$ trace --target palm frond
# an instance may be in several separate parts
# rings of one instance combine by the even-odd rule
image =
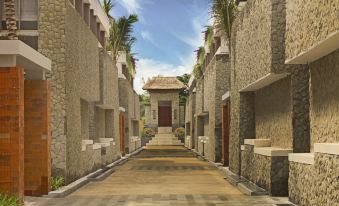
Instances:
[[[103,0],[102,5],[103,8],[106,14],[109,18],[113,18],[110,14],[110,12],[115,5],[113,0]]]

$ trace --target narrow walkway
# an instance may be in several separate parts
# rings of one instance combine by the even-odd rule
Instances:
[[[80,206],[84,205],[89,206],[132,206],[136,205],[141,206],[212,206],[220,205],[241,206],[259,205],[262,206],[270,206],[283,200],[280,198],[262,197],[253,197],[245,196],[223,178],[223,174],[217,169],[206,162],[198,159],[193,154],[182,147],[158,147],[154,146],[148,148],[132,158],[125,164],[117,167],[115,172],[104,180],[100,182],[92,182],[83,187],[66,198],[52,199],[40,198],[36,199],[32,198],[29,205],[48,206]]]

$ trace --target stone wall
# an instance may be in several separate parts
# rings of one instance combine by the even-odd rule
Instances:
[[[294,162],[290,162],[289,171],[290,169],[289,178],[289,197],[292,202],[301,206],[328,206],[337,205],[339,201],[338,190],[339,192],[339,184],[338,182],[339,172],[337,168],[339,168],[339,156],[327,154],[315,153],[315,161],[314,165],[311,165]]]
[[[292,1],[287,1],[286,10],[287,8],[286,17],[287,20],[286,25],[286,54],[287,60],[297,56],[299,54],[306,51],[310,48],[328,37],[332,33],[339,29],[338,12],[339,5],[339,1],[335,0],[322,1],[316,0],[310,0],[306,1],[300,0],[296,0]]]
[[[289,77],[287,77],[272,84],[266,87],[255,92],[255,122],[256,138],[261,139],[271,139],[271,143],[272,147],[288,148],[292,148],[292,117],[291,100],[290,87],[291,81]]]
[[[66,60],[66,38],[65,34],[66,18],[66,5],[65,0],[39,0],[39,15],[38,26],[39,30],[38,47],[39,52],[41,53],[52,61],[52,71],[47,76],[51,83],[51,92],[52,96],[51,103],[52,115],[51,113],[52,127],[52,141],[51,146],[52,168],[52,174],[56,176],[61,175],[65,175],[66,167],[66,101],[65,82]]]
[[[180,105],[179,108],[179,113],[178,111],[179,115],[179,126],[181,127],[185,127],[185,105]]]
[[[337,115],[339,112],[339,95],[338,91],[339,87],[338,77],[339,73],[339,50],[338,50],[314,62],[309,65],[311,78],[310,88],[311,104],[310,118],[311,120],[311,147],[313,148],[314,143],[320,142],[339,142],[339,126],[338,128],[339,116]]]
[[[80,98],[90,103],[100,101],[99,54],[98,41],[96,37],[91,31],[77,11],[67,2],[65,31],[66,41],[66,70],[65,77],[66,105],[66,115],[67,153],[67,166],[66,181],[69,182],[83,176],[97,167],[98,162],[101,160],[101,155],[96,155],[96,151],[94,151],[93,155],[87,153],[91,151],[86,149],[86,159],[89,154],[94,161],[87,161],[80,155],[81,151],[82,140],[81,127],[85,127],[81,123]]]
[[[232,28],[231,63],[231,120],[230,143],[230,170],[239,174],[241,169],[240,164],[241,155],[240,154],[240,145],[243,144],[243,139],[250,138],[256,138],[255,130],[254,101],[254,96],[253,92],[239,93],[241,89],[270,73],[278,73],[287,72],[287,67],[283,66],[284,60],[285,11],[285,1],[275,0],[264,0],[260,1],[254,0],[249,0],[243,9],[238,13]],[[289,122],[285,122],[287,125]]]

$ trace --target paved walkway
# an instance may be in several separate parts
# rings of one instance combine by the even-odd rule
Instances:
[[[286,203],[287,198],[273,198],[265,196],[255,197],[245,196],[223,178],[223,174],[217,169],[206,162],[195,158],[193,154],[182,147],[149,147],[131,159],[123,165],[117,167],[114,173],[101,182],[92,182],[65,198],[57,198],[53,199],[41,198],[30,198],[29,206],[90,206],[153,206],[215,206],[219,205],[240,206],[251,206],[255,205],[266,206],[270,206],[279,203]]]

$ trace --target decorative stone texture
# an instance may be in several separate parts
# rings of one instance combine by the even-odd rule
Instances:
[[[288,194],[288,172],[289,166],[288,157],[282,156],[274,156],[270,157],[254,153],[254,146],[250,145],[244,145],[244,149],[241,153],[241,176],[253,182],[268,191],[270,195],[277,196],[284,196]]]
[[[311,78],[310,89],[311,103],[310,101],[311,136],[311,140],[312,152],[314,143],[339,142],[339,129],[338,124],[339,120],[339,116],[337,115],[339,111],[339,92],[338,94],[339,84],[338,80],[339,72],[339,52],[338,50],[314,62],[309,65]]]
[[[311,47],[315,45],[328,37],[328,35],[338,30],[339,28],[338,14],[339,10],[339,1],[335,0],[322,1],[314,0],[305,1],[301,0],[295,0],[293,1],[287,1],[286,10],[286,40],[285,38],[286,46],[286,55],[287,59],[295,57],[302,52],[306,51]]]
[[[51,103],[52,112],[51,116],[52,120],[52,142],[51,146],[52,168],[52,174],[57,176],[60,175],[65,175],[66,167],[66,98],[65,83],[66,61],[66,37],[65,33],[66,21],[66,4],[65,0],[39,0],[39,11],[38,30],[39,34],[38,43],[38,49],[40,53],[52,60],[52,70],[50,74],[47,74],[48,79],[50,79],[51,85],[52,102]]]
[[[131,140],[133,136],[139,136],[139,129],[140,111],[140,107],[139,98],[135,91],[133,89],[131,85],[126,79],[120,78],[119,79],[119,84],[118,82],[119,88],[119,106],[127,110],[123,113],[125,118],[125,149],[126,153],[132,152],[132,148],[129,147]]]
[[[289,171],[289,197],[290,201],[301,206],[327,206],[338,205],[339,199],[339,183],[338,179],[339,175],[339,155],[331,155],[327,154],[315,153],[315,161],[314,165],[310,165],[293,162],[290,162]]]
[[[50,86],[48,81],[44,80],[25,80],[24,91],[24,118],[25,122],[24,129],[25,127],[24,136],[24,169],[25,191],[25,195],[36,196],[46,195],[50,190],[51,160],[50,155],[51,139],[50,116]]]
[[[299,66],[301,67],[291,70],[291,84],[292,118],[292,130],[293,152],[300,153],[310,152],[310,91],[309,93],[310,87],[310,77],[309,68],[306,66]]]
[[[205,157],[211,161],[216,162],[221,161],[222,139],[221,130],[221,118],[222,96],[230,87],[230,65],[228,55],[215,55],[207,66],[205,70],[203,78],[197,81],[197,88],[195,104],[195,114],[202,115],[204,112],[209,114],[198,118],[204,119],[202,124],[195,123],[197,124],[192,128],[198,128],[203,124],[204,130],[202,135],[198,130],[198,136],[208,136],[209,138],[205,146]],[[201,154],[202,143],[197,139],[198,145],[198,149]]]
[[[292,148],[292,122],[291,93],[291,87],[290,89],[291,81],[289,76],[272,84],[266,87],[255,92],[255,122],[256,138],[263,139],[270,139],[272,147],[288,148]]]
[[[21,196],[24,194],[24,74],[22,68],[0,68],[0,142],[0,192],[12,193]]]
[[[179,109],[179,126],[181,127],[185,127],[185,106],[184,104],[180,104]]]
[[[240,174],[241,162],[240,146],[245,138],[256,138],[255,130],[254,101],[254,96],[253,92],[239,94],[239,90],[270,73],[280,73],[288,71],[288,67],[283,64],[285,59],[284,53],[285,19],[285,1],[277,0],[265,0],[261,1],[253,0],[249,0],[242,10],[238,13],[232,28],[231,63],[231,119],[230,142],[230,170],[235,173]]]

